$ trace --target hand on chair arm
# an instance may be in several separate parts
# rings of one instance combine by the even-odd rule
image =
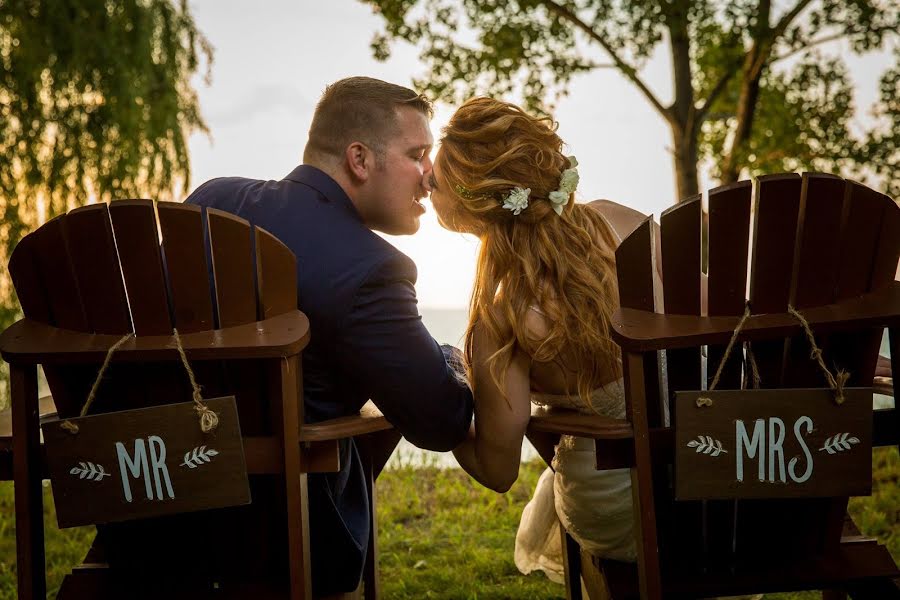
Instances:
[[[349,376],[360,379],[368,388],[370,398],[390,422],[408,441],[421,448],[438,451],[447,451],[459,444],[468,430],[473,410],[471,390],[456,378],[448,365],[441,348],[426,330],[418,313],[414,288],[415,268],[408,259],[402,257],[379,266],[357,293],[339,334],[338,347]]]

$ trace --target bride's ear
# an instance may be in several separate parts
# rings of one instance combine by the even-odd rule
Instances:
[[[374,162],[375,158],[374,153],[366,145],[361,142],[353,142],[345,149],[345,163],[351,177],[358,183],[364,183],[369,177],[372,170],[375,166]]]

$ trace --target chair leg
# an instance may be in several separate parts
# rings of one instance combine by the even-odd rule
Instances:
[[[386,460],[382,451],[378,457],[373,455],[374,451],[372,441],[368,439],[362,442],[363,448],[363,459],[366,476],[367,491],[369,506],[370,532],[363,575],[364,585],[364,600],[376,600],[380,598],[377,544],[376,496],[375,489],[376,467],[380,472],[380,467],[373,463],[377,461],[382,467]]]
[[[10,364],[11,404],[14,452],[13,459],[16,531],[18,599],[23,600],[42,599],[46,597],[45,562],[39,421],[37,378],[36,367],[32,365],[25,366]]]
[[[566,531],[564,526],[560,523],[561,546],[563,557],[565,577],[566,596],[567,600],[582,600],[581,573],[581,550],[578,544]]]
[[[299,440],[299,424],[301,420],[300,393],[300,362],[297,355],[279,360],[280,367],[277,380],[280,384],[281,402],[273,402],[274,416],[279,423],[282,436],[284,459],[285,495],[287,514],[288,553],[290,577],[290,600],[312,600],[310,556],[307,474],[301,471],[301,446]]]

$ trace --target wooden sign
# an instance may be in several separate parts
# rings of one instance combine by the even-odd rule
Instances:
[[[832,391],[824,389],[728,390],[708,392],[676,392],[675,498],[679,500],[742,498],[787,498],[868,495],[871,491],[872,392],[869,388],[844,389],[845,403],[836,405]],[[712,405],[698,406],[697,397],[710,398]]]
[[[233,396],[203,401],[219,416],[218,428],[204,435],[194,405],[190,402],[69,419],[79,430],[74,434],[62,426],[63,420],[44,423],[42,427],[59,528],[118,521],[246,504],[250,503],[250,494],[235,400]]]

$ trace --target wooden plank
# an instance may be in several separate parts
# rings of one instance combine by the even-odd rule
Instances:
[[[648,217],[623,241],[616,250],[617,279],[619,291],[620,306],[630,308],[651,311],[655,310],[655,295],[653,275],[655,257],[653,227],[652,217]],[[654,426],[662,423],[662,412],[660,404],[659,371],[656,353],[646,353],[644,357],[644,393],[647,404],[646,411],[648,422]]]
[[[742,315],[745,309],[747,277],[747,257],[750,223],[751,182],[744,181],[713,189],[709,193],[709,234],[708,311],[709,316]],[[741,371],[741,354],[739,346],[732,353],[722,371],[717,390],[740,387]],[[722,360],[725,348],[713,345],[708,348],[707,381],[711,382]]]
[[[660,218],[663,272],[664,302],[666,314],[701,315],[702,267],[701,259],[703,214],[702,197],[699,195],[678,204],[662,213]],[[671,552],[693,551],[698,553],[702,548],[702,505],[698,502],[674,503],[674,486],[667,468],[659,470],[665,474],[665,479],[655,482],[657,517],[661,560],[666,563]],[[666,357],[669,421],[672,427],[676,427],[675,394],[678,390],[702,390],[701,347],[666,350]]]
[[[254,257],[251,245],[251,230],[248,222],[225,212],[213,209],[207,209],[209,233],[220,328],[243,324],[257,320],[257,306],[255,294],[254,269]]]
[[[871,472],[872,425],[870,388],[845,389],[845,401],[838,406],[831,390],[813,389],[746,390],[678,393],[677,405],[680,422],[676,434],[676,499],[683,500],[717,498],[813,498],[871,494]],[[698,407],[697,399],[706,396],[713,404]]]
[[[623,357],[623,365],[628,413],[628,418],[634,426],[635,468],[631,469],[632,491],[635,519],[635,528],[641,597],[648,600],[661,600],[660,564],[657,543],[657,530],[653,483],[653,475],[650,451],[647,415],[645,411],[647,404],[644,394],[644,360],[640,354],[626,353]]]
[[[702,218],[701,197],[698,196],[669,209],[661,215],[661,232],[665,314],[683,314],[700,315],[701,305],[701,226]],[[700,348],[667,351],[668,383],[670,406],[676,390],[700,389],[701,380],[700,361]]]
[[[848,197],[840,244],[841,248],[835,299],[839,300],[859,295],[870,289],[876,251],[879,241],[885,210],[892,202],[886,196],[856,182],[848,181]]]
[[[28,234],[16,246],[9,261],[8,268],[20,305],[26,318],[49,324],[52,320],[46,291],[38,270],[35,246],[38,242],[38,236],[34,234]]]
[[[59,528],[121,521],[248,504],[250,497],[240,429],[233,397],[206,400],[205,404],[219,416],[218,426],[209,433],[202,432],[193,401],[44,423],[42,427],[53,488]],[[74,434],[63,426],[67,423],[75,425],[79,430]]]
[[[744,314],[745,309],[747,278],[747,257],[749,242],[752,185],[748,180],[710,190],[709,195],[707,313],[712,316]],[[704,502],[701,507],[701,552],[712,562],[726,561],[732,550],[735,506],[733,502]],[[721,373],[715,387],[720,390],[741,387],[742,347],[736,345],[722,367]],[[724,356],[725,346],[709,344],[707,348],[706,385],[710,390]]]
[[[227,327],[256,321],[258,317],[257,294],[255,269],[256,259],[254,252],[252,231],[248,222],[223,211],[208,208],[207,213],[210,248],[215,284],[219,323],[219,327]],[[261,371],[259,365],[249,364],[229,364],[224,367],[226,378],[225,387],[237,397],[240,419],[248,433],[263,434],[267,431],[267,387],[270,383]]]
[[[221,330],[205,331],[181,336],[182,344],[189,360],[224,359],[258,359],[297,355],[309,341],[309,320],[298,309],[260,323],[252,323]],[[109,348],[121,338],[116,335],[85,334],[57,328],[23,319],[6,330],[0,340],[0,352],[6,362],[37,363],[48,365],[74,363],[99,363],[103,361]],[[116,352],[116,361],[139,362],[158,360],[177,360],[179,357],[171,335],[131,337]]]
[[[35,234],[34,248],[37,268],[41,274],[52,319],[52,324],[62,328],[78,331],[90,331],[88,320],[82,303],[81,296],[70,258],[65,228],[66,216],[62,215],[44,224]]]
[[[830,304],[836,282],[840,248],[839,243],[842,213],[846,186],[842,179],[828,175],[803,173],[796,239],[796,246],[789,303],[799,310],[810,307]],[[784,383],[787,387],[818,387],[824,382],[817,363],[810,358],[810,346],[804,334],[791,339],[786,344],[785,370]],[[820,336],[818,342],[820,348],[826,350],[828,346],[827,338]]]
[[[297,269],[295,256],[283,243],[265,230],[258,228],[254,228],[257,256],[258,290],[261,318],[266,319],[297,308]]]
[[[793,269],[796,234],[802,184],[800,176],[789,174],[760,177],[758,186],[750,286],[750,301],[753,314],[786,312],[791,287],[790,282]],[[784,341],[754,343],[752,347],[764,388],[779,387],[782,381],[784,350]]]
[[[300,393],[302,389],[302,367],[298,355],[280,361],[277,389],[281,397],[272,403],[272,413],[274,421],[280,426],[275,430],[280,431],[284,446],[285,484],[285,499],[287,507],[287,531],[290,580],[290,600],[297,600],[312,598],[311,585],[307,475],[301,472],[299,445],[300,425],[303,421],[303,405]]]
[[[43,506],[40,466],[40,444],[38,420],[37,375],[35,366],[10,365],[10,381],[14,444],[13,464],[14,468],[14,480],[18,598],[25,600],[43,599],[46,595]]]
[[[65,221],[71,260],[86,313],[89,330],[99,333],[121,335],[131,331],[131,322],[109,214],[106,203],[81,207],[69,212]]]
[[[166,261],[166,268],[171,294],[174,324],[181,334],[214,329],[214,321],[211,282],[203,233],[201,207],[168,202],[158,202],[157,207],[160,228],[162,235],[162,246]]]
[[[168,297],[160,252],[159,237],[152,200],[124,200],[112,203],[109,209],[116,236],[119,255],[137,335],[163,335],[171,332],[172,326],[168,303]]]
[[[91,331],[70,256],[66,228],[66,215],[62,215],[47,222],[33,234],[35,241],[34,248],[35,266],[42,282],[51,316],[50,324],[68,330],[82,332]],[[96,375],[96,368],[92,372],[79,368],[45,366],[44,370],[49,387],[61,414],[68,415],[77,413],[85,399]]]

